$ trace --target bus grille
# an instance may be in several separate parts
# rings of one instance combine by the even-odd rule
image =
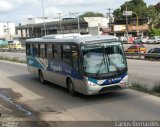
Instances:
[[[111,91],[121,89],[121,87],[117,85],[113,86],[111,86],[102,88],[99,92],[100,93],[108,92]]]

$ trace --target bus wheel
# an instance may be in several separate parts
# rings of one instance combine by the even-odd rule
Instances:
[[[69,94],[72,96],[75,96],[75,92],[73,83],[72,83],[71,79],[68,79],[67,83],[68,87]]]
[[[40,69],[39,74],[39,79],[41,83],[45,84],[46,82],[44,79],[42,71]]]

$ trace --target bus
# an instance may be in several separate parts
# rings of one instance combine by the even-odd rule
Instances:
[[[101,35],[97,36],[91,36],[71,34],[65,35],[47,35],[41,38],[37,38],[31,39],[26,40],[26,49],[27,65],[28,71],[36,77],[39,78],[40,82],[44,83],[48,81],[66,88],[69,92],[69,94],[73,95],[77,92],[87,95],[99,94],[121,89],[128,87],[128,78],[127,71],[128,71],[126,59],[121,41],[117,40],[117,38],[109,35],[105,36]]]

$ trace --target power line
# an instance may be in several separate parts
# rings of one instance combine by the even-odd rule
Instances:
[[[92,10],[80,11],[76,12],[80,15],[83,14],[83,13],[91,11],[92,12],[97,11],[95,12],[102,11],[105,12],[106,9],[100,9],[98,10]],[[71,16],[70,11],[69,14],[65,13],[64,12],[62,17],[61,15],[61,18],[67,16]],[[54,17],[54,19],[57,18],[59,17]],[[112,8],[111,10],[113,10]],[[99,12],[101,13],[103,12]]]
[[[44,14],[44,4],[43,0],[42,1],[42,6],[43,18],[44,31],[45,36],[46,34],[46,26]]]
[[[78,27],[78,31],[80,34],[80,25],[79,20],[79,16],[78,12],[73,13],[69,12],[70,16],[72,15],[77,16],[77,21]]]

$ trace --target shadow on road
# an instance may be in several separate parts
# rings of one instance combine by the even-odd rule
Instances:
[[[121,101],[130,100],[136,98],[140,98],[140,96],[136,94],[134,94],[134,91],[129,89],[117,91],[107,93],[98,95],[87,96],[85,95],[79,94],[75,97],[70,96],[65,88],[59,86],[49,82],[45,85],[41,84],[38,80],[38,79],[33,78],[32,75],[28,74],[24,74],[26,75],[20,75],[7,77],[17,83],[23,87],[24,87],[30,91],[31,91],[37,95],[41,96],[40,100],[31,100],[34,101],[41,101],[41,99],[48,100],[55,102],[65,107],[65,109],[75,108],[79,107],[84,106],[94,105],[98,103],[110,103],[116,101]]]

